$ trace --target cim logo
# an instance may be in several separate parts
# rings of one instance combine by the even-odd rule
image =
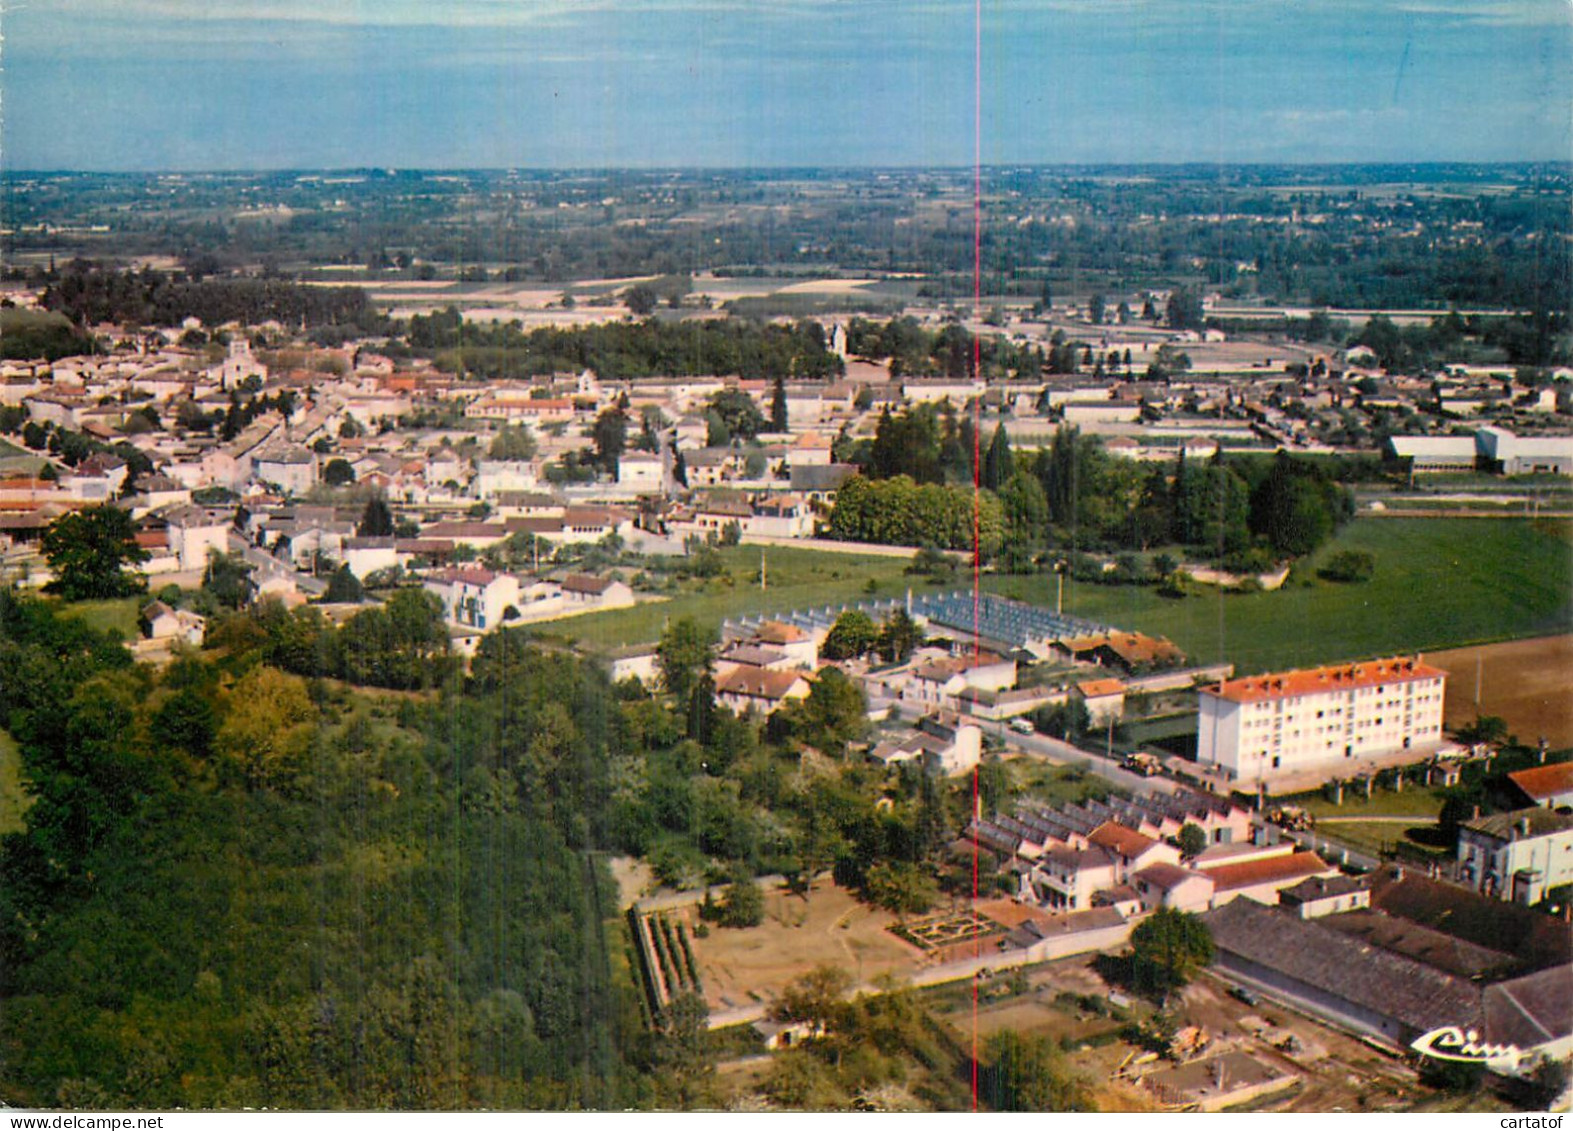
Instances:
[[[1515,1063],[1522,1054],[1516,1046],[1479,1043],[1479,1033],[1475,1029],[1464,1030],[1457,1027],[1443,1027],[1425,1033],[1412,1042],[1411,1048],[1423,1055],[1442,1060],[1490,1065]]]

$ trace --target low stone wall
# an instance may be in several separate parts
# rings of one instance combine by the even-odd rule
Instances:
[[[836,553],[859,554],[910,559],[919,551],[917,547],[845,541],[811,537],[799,538],[745,534],[740,538],[743,545],[794,547]],[[970,554],[951,552],[954,557],[970,559]]]
[[[1026,949],[1013,949],[919,969],[908,979],[912,986],[927,987],[971,979],[984,972],[994,973],[1081,954],[1118,948],[1125,944],[1140,917],[1135,917],[1115,927],[1051,936]],[[711,1014],[708,1027],[715,1029],[748,1023],[762,1019],[766,1014],[769,1004],[759,1003]],[[866,983],[855,988],[855,993],[872,994],[883,992],[874,983]]]
[[[1290,567],[1286,565],[1277,570],[1256,575],[1239,575],[1200,565],[1187,563],[1180,566],[1180,571],[1197,583],[1220,586],[1225,588],[1238,586],[1248,579],[1254,579],[1266,592],[1280,589],[1289,576]]]

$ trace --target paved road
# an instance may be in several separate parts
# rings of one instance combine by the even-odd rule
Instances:
[[[1001,726],[999,732],[1008,745],[1022,750],[1030,755],[1068,764],[1079,765],[1135,794],[1174,793],[1179,789],[1178,784],[1162,776],[1146,777],[1121,769],[1119,758],[1111,758],[1041,734],[1023,735]]]
[[[302,593],[313,597],[322,595],[327,589],[327,582],[296,570],[290,565],[248,542],[238,532],[231,530],[228,535],[228,544],[231,553],[240,553],[248,563],[256,567],[257,575],[252,579],[258,584],[271,578],[282,577],[292,580]]]

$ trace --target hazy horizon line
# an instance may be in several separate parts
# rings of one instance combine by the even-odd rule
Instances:
[[[326,166],[311,165],[150,167],[142,168],[72,167],[0,168],[0,177],[27,175],[180,176],[194,175],[217,176],[298,173],[306,174],[501,173],[603,174],[612,173],[776,173],[800,171],[869,173],[921,171],[971,173],[976,167],[987,171],[1075,169],[1336,169],[1410,167],[1510,168],[1536,166],[1559,166],[1573,169],[1573,156],[1496,159],[1427,158],[1423,159],[1305,160],[1077,161],[1014,161],[955,164],[804,164],[798,163],[739,165],[728,164],[523,165],[394,165],[379,163]]]

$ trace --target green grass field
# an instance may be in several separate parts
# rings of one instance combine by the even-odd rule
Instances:
[[[83,620],[95,629],[101,630],[111,629],[119,632],[123,639],[129,642],[137,638],[140,631],[137,623],[140,610],[152,597],[144,595],[139,597],[61,603],[57,609],[62,615]]]
[[[690,615],[705,626],[716,630],[727,616],[787,611],[814,606],[904,595],[909,584],[917,591],[928,586],[923,579],[904,575],[905,558],[825,552],[791,547],[770,547],[766,552],[767,590],[759,589],[760,547],[737,547],[720,550],[726,568],[722,576],[706,581],[704,590],[631,608],[545,622],[533,627],[545,634],[559,635],[592,649],[608,649],[658,641],[666,622]],[[871,595],[866,587],[872,578],[878,589]]]
[[[1376,817],[1387,816],[1420,818],[1424,820],[1434,820],[1441,809],[1442,799],[1440,791],[1411,785],[1401,793],[1385,789],[1375,789],[1369,802],[1357,788],[1346,788],[1343,805],[1336,806],[1322,794],[1303,795],[1289,799],[1290,803],[1301,807],[1318,819],[1348,817]]]
[[[1569,523],[1514,519],[1359,519],[1353,522],[1296,571],[1282,591],[1226,595],[1206,588],[1182,600],[1163,599],[1150,587],[1099,586],[1066,580],[1065,611],[1088,619],[1172,638],[1196,662],[1230,661],[1245,672],[1573,631],[1573,554]],[[876,581],[878,597],[931,588],[926,581],[903,574],[903,560],[778,547],[768,550],[769,591],[758,590],[759,548],[737,547],[723,551],[727,572],[698,592],[633,608],[544,623],[539,629],[599,649],[657,641],[666,621],[689,615],[714,628],[727,616],[865,600],[867,581]],[[1314,571],[1329,555],[1344,550],[1365,550],[1376,558],[1376,578],[1365,584],[1345,585],[1319,580]],[[1056,597],[1052,575],[1027,577],[985,576],[986,590],[1050,606]]]
[[[1197,662],[1229,661],[1245,672],[1566,632],[1573,628],[1573,549],[1568,522],[1531,522],[1521,519],[1361,519],[1356,520],[1296,571],[1282,590],[1273,593],[1225,594],[1209,589],[1179,600],[1160,598],[1152,588],[1065,583],[1065,612],[1109,624],[1169,637]],[[1347,586],[1315,578],[1317,565],[1341,549],[1367,551],[1376,559],[1374,580]],[[1054,578],[988,577],[987,589],[1040,604],[1054,604]]]
[[[8,733],[0,730],[0,834],[17,831],[23,829],[23,816],[32,800],[23,791],[19,750],[14,740]]]
[[[1112,792],[1123,793],[1105,780],[1077,766],[1053,765],[1028,757],[1018,757],[1007,762],[1014,785],[1028,798],[1056,808],[1093,799],[1103,800]]]
[[[1445,859],[1451,854],[1437,846],[1423,843],[1407,835],[1409,829],[1427,829],[1435,825],[1435,820],[1421,817],[1375,822],[1317,824],[1315,836],[1376,856],[1381,856],[1394,852],[1397,844],[1402,843],[1411,851]]]

